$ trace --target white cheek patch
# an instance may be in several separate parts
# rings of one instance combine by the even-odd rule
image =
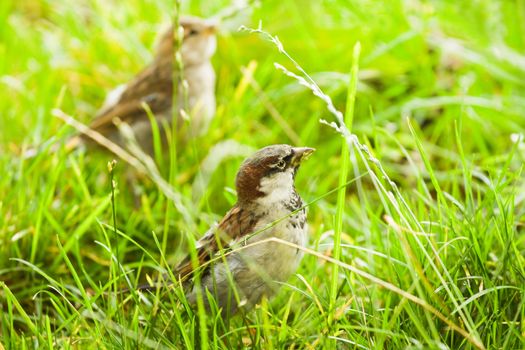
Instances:
[[[294,184],[293,169],[289,168],[282,172],[278,172],[262,179],[258,188],[259,191],[265,194],[264,196],[258,198],[257,200],[260,204],[271,205],[283,201],[288,201],[294,191]]]
[[[182,49],[182,57],[185,65],[188,66],[194,65],[201,64],[210,59],[213,55],[216,49],[216,40],[215,36],[210,35],[205,36],[201,34],[199,37],[192,37],[183,42]]]
[[[212,37],[208,38],[206,45],[206,57],[210,57],[209,58],[215,53],[217,45],[217,41],[215,36],[210,36]]]

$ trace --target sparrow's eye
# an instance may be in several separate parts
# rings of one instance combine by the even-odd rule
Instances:
[[[275,167],[282,170],[283,169],[286,167],[286,161],[283,159],[279,160],[275,165]]]
[[[188,34],[188,36],[193,36],[198,34],[198,31],[194,29],[191,29]]]

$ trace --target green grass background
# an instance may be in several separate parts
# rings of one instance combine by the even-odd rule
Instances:
[[[525,348],[525,257],[523,168],[525,119],[525,0],[428,1],[332,1],[267,0],[242,11],[225,23],[213,61],[217,74],[217,113],[209,132],[177,153],[175,162],[161,164],[160,171],[182,196],[192,221],[185,220],[169,200],[148,178],[142,177],[131,187],[125,175],[133,170],[120,160],[114,172],[116,223],[122,235],[117,238],[112,229],[111,182],[106,163],[114,158],[105,152],[52,152],[45,146],[75,132],[50,114],[55,106],[87,124],[111,88],[129,79],[150,60],[156,32],[169,21],[175,6],[173,1],[52,0],[29,1],[1,0],[0,5],[0,317],[0,345],[7,349],[46,348],[205,348],[306,349],[329,348],[352,349],[516,349]],[[319,254],[307,253],[298,271],[275,298],[247,314],[227,321],[213,314],[197,319],[175,292],[157,298],[120,300],[106,293],[123,283],[114,255],[133,284],[177,262],[184,253],[186,233],[198,238],[235,202],[234,179],[244,148],[230,147],[209,174],[205,192],[196,197],[193,184],[205,159],[220,157],[216,145],[229,140],[254,149],[279,142],[314,147],[318,150],[299,172],[296,187],[306,202],[317,201],[309,206],[310,248]],[[264,36],[237,31],[238,25],[259,26],[278,37],[289,54],[307,71],[340,110],[344,112],[354,44],[360,41],[359,79],[351,128],[362,146],[348,165],[341,161],[342,136],[318,120],[335,121],[322,100],[274,67],[274,61],[299,72]],[[193,1],[182,4],[183,12],[209,17],[232,5],[229,1]],[[341,223],[339,269],[322,257],[332,257],[336,213]],[[348,179],[363,176],[348,187],[344,201],[337,201],[338,180],[349,167]],[[37,157],[24,160],[19,154],[34,145],[45,145]],[[253,62],[255,87],[241,72]]]

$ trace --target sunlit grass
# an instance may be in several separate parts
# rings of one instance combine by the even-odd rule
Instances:
[[[148,171],[142,176],[121,159],[110,176],[106,164],[114,158],[105,152],[51,152],[52,146],[75,131],[52,113],[55,107],[83,122],[88,122],[109,89],[133,76],[150,58],[156,31],[171,19],[174,3],[136,0],[125,3],[93,0],[83,1],[0,1],[0,167],[0,281],[0,344],[7,349],[42,348],[200,348],[204,328],[208,348],[349,348],[364,349],[439,348],[524,348],[525,253],[523,175],[525,116],[525,22],[523,1],[505,2],[336,1],[332,2],[264,1],[260,7],[251,6],[226,22],[213,63],[217,71],[217,113],[208,134],[178,150],[173,142],[168,157],[156,156],[159,173],[185,206],[182,212]],[[289,143],[318,149],[298,173],[297,189],[309,206],[310,243],[300,268],[273,300],[263,302],[253,311],[228,320],[212,312],[196,317],[179,287],[147,294],[116,295],[113,290],[159,277],[185,254],[193,237],[197,239],[235,203],[234,177],[242,158],[251,150],[275,143]],[[353,120],[346,125],[357,137],[347,165],[341,160],[342,135],[319,120],[337,122],[323,100],[275,67],[275,62],[304,79],[304,75],[266,37],[238,30],[239,24],[256,29],[262,20],[262,29],[277,37],[289,54],[333,101],[335,109],[345,111],[353,46],[362,43]],[[231,5],[227,2],[194,1],[183,5],[185,13],[210,16]],[[347,186],[344,204],[336,198],[341,171],[362,176]],[[40,153],[31,160],[19,156],[32,145],[40,145]],[[337,215],[342,228],[335,237]],[[113,201],[111,177],[116,181]],[[203,191],[194,181],[206,183]]]

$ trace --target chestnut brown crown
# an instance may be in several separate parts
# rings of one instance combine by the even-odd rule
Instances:
[[[267,196],[272,195],[272,191],[294,190],[294,183],[295,175],[301,163],[316,150],[308,147],[294,147],[284,144],[278,144],[265,147],[261,149],[242,163],[236,177],[236,186],[239,202],[251,202],[263,196]],[[270,179],[275,178],[277,179],[279,175],[285,175],[285,181],[275,180],[275,185],[272,186]],[[269,188],[262,189],[265,181],[269,183]],[[285,186],[290,188],[283,188]]]

